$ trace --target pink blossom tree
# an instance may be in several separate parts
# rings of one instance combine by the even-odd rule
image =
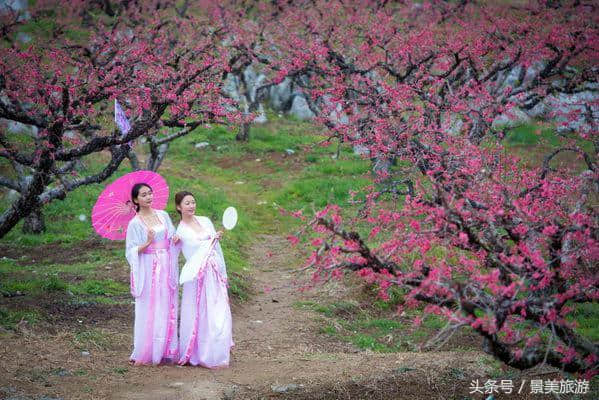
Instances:
[[[177,8],[174,1],[114,2],[80,1],[75,2],[39,1],[27,10],[27,19],[12,10],[1,14],[0,83],[0,117],[6,122],[0,130],[0,163],[12,173],[0,176],[0,185],[18,192],[19,196],[0,216],[0,238],[24,217],[33,216],[38,222],[32,225],[33,232],[42,230],[41,210],[44,204],[57,199],[64,199],[68,192],[85,185],[102,181],[111,175],[130,152],[129,142],[146,134],[156,147],[183,135],[208,122],[234,122],[235,118],[225,110],[226,99],[221,96],[219,83],[228,66],[229,54],[222,44],[226,31],[208,12],[188,12],[189,3]],[[75,167],[83,157],[106,151],[109,155],[99,173],[84,174]],[[130,112],[131,128],[127,134],[120,133],[111,122],[114,98]],[[37,24],[50,27],[23,44],[17,40],[19,29],[26,24]],[[30,134],[12,133],[5,127],[10,124],[28,127]],[[166,132],[161,138],[152,137],[157,131]]]
[[[596,83],[596,65],[599,53],[597,10],[594,4],[575,1],[514,3],[442,2],[313,2],[276,5],[277,22],[285,21],[285,28],[264,33],[277,46],[270,59],[282,76],[288,71],[302,67],[311,77],[306,89],[314,101],[326,97],[318,120],[330,129],[330,137],[366,146],[373,158],[399,161],[376,173],[371,186],[355,191],[354,202],[363,204],[356,215],[336,204],[305,218],[308,228],[301,231],[315,249],[307,264],[315,269],[314,281],[340,276],[348,269],[379,285],[383,299],[391,286],[406,289],[403,307],[424,306],[424,312],[445,316],[449,325],[435,338],[442,343],[461,326],[469,326],[484,338],[484,349],[509,366],[524,369],[545,363],[572,373],[596,375],[599,365],[599,345],[578,332],[571,313],[582,304],[596,303],[599,298],[599,215],[595,206],[599,188],[597,116],[591,113],[596,104],[587,104],[591,114],[583,128],[563,138],[561,145],[548,151],[540,165],[528,167],[504,146],[505,130],[492,124],[499,115],[534,106],[551,94],[577,92],[589,81]],[[521,67],[518,85],[505,84],[506,72]],[[332,123],[331,112],[345,113],[346,121]],[[564,152],[575,156],[570,164],[556,161]]]

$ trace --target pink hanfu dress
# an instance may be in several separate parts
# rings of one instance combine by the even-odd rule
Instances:
[[[126,256],[131,268],[130,280],[131,284],[131,293],[135,299],[135,310],[133,352],[129,358],[137,364],[155,364],[176,362],[178,358],[177,316],[178,304],[178,252],[171,240],[176,231],[166,211],[155,210],[162,224],[151,227],[155,232],[154,241],[142,253],[138,253],[138,247],[146,243],[148,228],[138,216],[134,217],[129,223],[126,237]]]
[[[227,290],[227,273],[224,259],[220,245],[215,237],[216,233],[213,224],[208,217],[194,216],[205,230],[201,235],[181,221],[178,227],[177,234],[181,240],[183,253],[187,262],[201,262],[197,277],[191,281],[184,283],[181,307],[180,330],[180,353],[179,364],[183,365],[188,363],[195,366],[199,365],[208,368],[220,368],[229,366],[230,349],[234,344],[232,338],[232,321]]]

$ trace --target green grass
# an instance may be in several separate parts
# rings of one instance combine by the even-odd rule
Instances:
[[[374,328],[381,333],[386,334],[402,328],[402,323],[396,320],[393,320],[381,318],[373,318],[375,319],[364,320],[358,322],[357,326],[367,329],[370,328]]]
[[[239,213],[239,222],[234,231],[226,232],[222,244],[227,263],[231,296],[244,301],[250,296],[249,285],[243,276],[249,267],[248,249],[260,233],[288,234],[300,226],[299,220],[279,215],[279,206],[288,210],[302,209],[306,215],[330,202],[340,204],[346,214],[353,212],[356,206],[348,206],[349,190],[357,190],[371,183],[370,162],[354,155],[350,146],[342,145],[339,159],[331,158],[337,151],[337,144],[317,146],[324,136],[309,123],[276,117],[273,113],[268,124],[252,126],[248,144],[235,141],[235,131],[222,126],[200,128],[172,143],[166,158],[159,171],[166,179],[171,191],[171,199],[166,208],[176,225],[178,221],[172,198],[177,191],[188,190],[196,194],[197,214],[209,216],[219,230],[222,212],[229,205],[235,206]],[[128,284],[95,276],[108,264],[127,269],[122,250],[100,245],[71,263],[55,264],[27,261],[27,249],[48,244],[77,248],[78,243],[95,236],[90,221],[91,209],[97,197],[106,184],[131,170],[126,161],[106,183],[87,186],[69,194],[64,201],[55,201],[44,208],[48,231],[41,235],[23,235],[18,224],[0,243],[21,246],[25,258],[16,260],[0,259],[0,292],[14,295],[17,291],[33,296],[49,292],[72,292],[76,300],[113,304],[128,296]],[[330,304],[302,303],[294,306],[311,309],[324,317],[322,334],[340,337],[358,347],[375,351],[395,351],[415,348],[415,344],[443,326],[444,320],[434,316],[424,318],[422,326],[414,329],[396,319],[387,317],[403,299],[404,292],[394,288],[389,291],[390,301],[373,300],[373,310],[364,310],[354,302],[338,302]],[[509,131],[505,140],[507,151],[554,147],[563,141],[550,126],[534,123],[519,126]],[[596,305],[579,308],[574,316],[579,323],[578,332],[599,341],[599,314]],[[88,172],[97,172],[102,166],[94,157],[86,157],[85,164]],[[62,280],[63,273],[83,278],[71,284]],[[206,149],[196,149],[193,145],[205,141],[211,143]],[[445,249],[433,248],[430,255],[443,256]],[[364,235],[369,231],[367,226],[357,226],[357,231]],[[9,205],[0,196],[0,212]],[[137,151],[145,152],[145,145],[137,143]],[[285,153],[289,148],[295,152],[292,156]],[[79,220],[80,214],[86,217],[84,221]],[[384,232],[376,240],[383,240]]]
[[[28,322],[29,324],[33,324],[41,319],[41,315],[37,311],[33,310],[10,310],[0,305],[0,326],[6,329],[14,329],[17,324],[23,320]]]
[[[5,296],[26,295],[32,295],[32,296],[56,292],[64,292],[68,289],[68,284],[56,276],[49,276],[44,278],[24,279],[3,278],[0,284],[0,294]]]
[[[438,332],[445,322],[443,318],[433,315],[429,315],[424,318],[421,327],[414,327],[410,321],[398,319],[393,310],[382,309],[374,302],[359,305],[356,301],[343,301],[328,303],[319,303],[312,301],[301,301],[293,304],[294,308],[311,310],[321,315],[318,319],[320,326],[319,333],[351,343],[359,349],[377,352],[384,352],[419,351],[419,345]],[[411,312],[410,318],[421,312],[415,310]]]
[[[128,368],[122,367],[118,367],[113,369],[113,372],[117,373],[115,374],[123,375],[127,373],[129,371]]]
[[[111,280],[96,280],[90,279],[74,285],[70,285],[70,290],[73,294],[82,295],[97,295],[110,296],[127,295],[129,292],[129,285]]]
[[[222,229],[220,221],[225,207],[232,205],[238,209],[239,220],[235,230],[226,233],[222,245],[230,277],[230,293],[242,301],[249,297],[249,287],[246,281],[233,273],[245,273],[250,266],[247,251],[256,234],[263,232],[280,232],[281,228],[287,230],[299,225],[297,220],[279,217],[278,206],[303,207],[309,204],[323,205],[327,201],[341,201],[347,197],[347,189],[356,187],[345,178],[366,172],[367,164],[355,166],[352,160],[331,160],[332,148],[318,147],[306,151],[306,147],[322,139],[310,124],[273,117],[272,123],[252,126],[249,143],[241,143],[234,140],[235,132],[225,127],[202,128],[172,143],[166,158],[159,171],[166,179],[171,190],[171,199],[166,208],[176,226],[178,219],[172,199],[177,191],[188,190],[196,194],[197,214],[208,216],[214,222],[216,229]],[[102,239],[94,250],[90,250],[88,245],[82,252],[74,252],[78,258],[68,263],[58,263],[45,260],[34,260],[27,249],[42,246],[57,246],[48,251],[76,250],[80,242],[97,237],[91,226],[91,209],[101,191],[109,183],[132,170],[126,160],[114,175],[102,184],[89,185],[68,194],[65,200],[53,201],[43,209],[47,230],[42,235],[29,235],[21,233],[22,221],[0,240],[0,244],[20,246],[23,254],[18,260],[0,259],[0,273],[4,276],[0,289],[10,295],[17,293],[34,296],[49,292],[69,292],[87,301],[112,304],[115,297],[127,295],[128,289],[125,284],[96,277],[108,265],[114,268],[127,268],[122,249],[104,246],[110,242]],[[237,163],[237,159],[248,158],[248,154],[263,161],[264,165],[274,171],[269,177],[284,184],[276,191],[267,191],[263,186],[264,174]],[[97,154],[84,158],[85,174],[97,172],[103,167]],[[301,159],[310,154],[314,163],[302,165],[290,176],[292,157]],[[332,190],[331,194],[323,193],[310,197],[315,186]],[[60,280],[63,274],[79,277],[73,284]],[[208,140],[210,148],[198,150],[193,144]],[[0,213],[10,205],[0,193]],[[341,174],[334,184],[327,183],[329,175]],[[146,145],[137,143],[137,150],[143,153]],[[284,152],[290,148],[297,153],[290,157]],[[298,202],[287,195],[292,192],[298,195]],[[257,201],[264,201],[265,205],[257,206]],[[229,165],[220,167],[225,161]],[[278,199],[280,204],[273,206]]]
[[[25,234],[21,232],[22,225],[22,221],[13,228],[0,242],[33,247],[51,243],[74,244],[80,241],[90,238],[94,234],[91,224],[91,209],[94,203],[104,186],[104,185],[95,184],[86,186],[83,190],[76,190],[70,193],[64,201],[57,200],[52,202],[45,207],[43,211],[47,230],[43,235]],[[0,213],[9,205],[0,198]],[[80,221],[79,216],[84,216],[86,220]]]
[[[392,349],[386,345],[379,342],[376,337],[369,335],[363,334],[359,333],[361,334],[356,334],[350,337],[350,341],[357,347],[363,350],[371,350],[377,352],[391,352]]]
[[[242,302],[248,300],[250,293],[250,285],[248,281],[240,274],[235,273],[233,274],[229,274],[228,278],[229,288],[229,292],[232,297]]]
[[[97,329],[91,329],[78,332],[74,335],[73,340],[73,344],[79,349],[83,351],[104,350],[108,350],[114,347],[113,341],[111,338],[111,334],[103,330]]]
[[[330,336],[335,336],[337,333],[338,332],[336,327],[332,324],[328,324],[320,328],[320,333]]]
[[[596,344],[599,340],[599,303],[587,303],[576,305],[574,310],[570,315],[570,320],[575,319],[578,326],[574,329],[579,333],[592,342]]]
[[[513,128],[507,132],[505,139],[508,145],[536,145],[540,143],[546,143],[553,146],[556,146],[560,144],[560,140],[555,133],[554,129],[549,126],[532,123],[526,123]]]

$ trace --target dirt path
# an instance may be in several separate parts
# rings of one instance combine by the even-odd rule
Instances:
[[[127,361],[131,350],[132,304],[103,308],[102,314],[91,313],[87,306],[67,311],[72,318],[56,326],[36,330],[24,324],[15,334],[3,333],[0,349],[0,398],[14,400],[123,399],[165,400],[298,399],[304,400],[327,399],[479,399],[487,396],[469,396],[470,379],[487,377],[491,368],[480,361],[482,353],[462,351],[411,352],[383,354],[360,350],[348,343],[320,332],[324,325],[321,315],[293,305],[299,301],[330,302],[343,299],[346,295],[341,287],[321,286],[314,290],[302,292],[292,282],[299,277],[296,271],[301,259],[280,235],[261,235],[247,251],[251,264],[253,295],[247,302],[233,307],[234,338],[235,342],[230,368],[217,370],[185,366],[130,366]]]
[[[235,346],[230,368],[221,370],[211,370],[189,367],[150,367],[137,369],[144,371],[114,389],[113,399],[181,399],[284,398],[288,396],[295,398],[320,398],[318,394],[336,387],[342,390],[346,383],[389,376],[392,371],[407,373],[404,379],[432,377],[432,371],[460,362],[462,368],[471,365],[474,369],[481,354],[464,352],[456,353],[419,353],[381,354],[359,351],[348,344],[326,337],[318,332],[320,327],[313,313],[293,306],[296,301],[315,299],[317,292],[301,292],[292,283],[296,276],[296,268],[289,260],[292,255],[287,241],[279,236],[262,235],[251,250],[253,283],[255,294],[250,301],[233,309]],[[408,384],[405,394],[415,399],[420,397]]]

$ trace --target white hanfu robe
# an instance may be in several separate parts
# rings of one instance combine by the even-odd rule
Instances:
[[[187,262],[185,268],[193,265],[198,271],[196,278],[183,284],[183,294],[181,303],[179,364],[201,365],[210,369],[229,366],[230,349],[234,344],[232,338],[232,321],[227,290],[227,273],[224,259],[220,245],[215,237],[216,233],[213,225],[209,218],[200,216],[194,216],[204,229],[202,235],[181,221],[176,232],[182,242],[182,251]]]
[[[175,233],[175,229],[168,214],[161,210],[155,210],[162,224],[151,227],[155,232],[153,243],[142,252],[138,252],[138,248],[146,243],[148,228],[137,215],[128,224],[126,239],[126,256],[131,268],[130,278],[131,288],[131,293],[135,299],[135,312],[133,350],[130,359],[137,364],[158,364],[166,362],[176,362],[178,358],[177,315],[178,303],[178,250],[173,244],[171,239]]]

